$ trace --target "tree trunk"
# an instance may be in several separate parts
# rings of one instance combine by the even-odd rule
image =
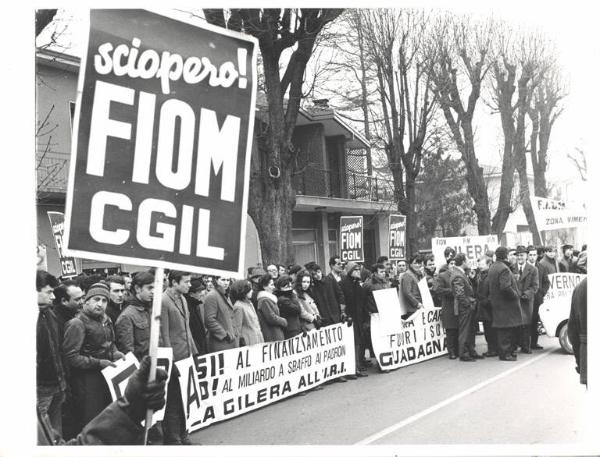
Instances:
[[[269,155],[268,146],[265,141],[258,140],[258,154],[252,158],[259,162],[254,168],[250,183],[248,212],[256,226],[261,246],[261,251],[263,266],[273,263],[291,264],[294,260],[294,255],[292,239],[292,215],[295,204],[295,191],[292,184],[292,167],[285,167],[281,169],[281,176],[277,179],[271,178],[268,173],[268,159]]]
[[[371,139],[370,126],[370,119],[368,106],[367,93],[368,95],[366,80],[366,73],[365,56],[363,40],[361,20],[360,13],[355,9],[356,20],[358,25],[357,30],[358,35],[359,57],[361,69],[361,106],[363,113],[363,126],[364,124],[365,137],[369,143]],[[370,177],[373,173],[372,168],[372,159],[371,148],[370,146],[366,148],[366,159],[367,173]]]
[[[416,199],[415,188],[415,184],[413,179],[407,176],[406,187],[406,205],[407,209],[406,214],[406,258],[418,252],[417,215],[415,209]]]
[[[519,194],[520,196],[520,202],[523,208],[528,224],[530,231],[532,232],[534,245],[541,245],[541,241],[534,215],[530,197],[530,193],[526,166],[525,153],[522,157],[517,159],[518,163],[517,170],[518,170],[520,190]]]
[[[478,235],[487,235],[491,233],[489,202],[486,185],[483,174],[483,169],[479,165],[474,149],[474,137],[471,124],[470,122],[461,122],[464,135],[464,142],[462,142],[462,150],[459,148],[466,166],[467,178],[467,188],[474,202],[474,211],[477,217]]]

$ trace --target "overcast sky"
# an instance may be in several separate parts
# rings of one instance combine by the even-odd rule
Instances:
[[[564,102],[565,110],[555,125],[551,138],[549,177],[555,180],[562,178],[578,178],[578,173],[566,154],[574,151],[577,145],[590,155],[599,148],[599,143],[596,135],[598,114],[590,99],[590,92],[596,90],[599,71],[599,47],[598,20],[599,2],[587,1],[555,2],[505,0],[495,5],[490,2],[452,2],[452,11],[469,13],[478,16],[486,16],[491,13],[510,22],[515,26],[542,32],[555,42],[558,61],[568,86],[568,95]],[[37,40],[37,44],[47,42],[49,33],[55,30],[64,31],[58,41],[66,47],[65,52],[80,56],[87,31],[85,19],[88,10],[71,10],[60,10],[55,27],[50,26]],[[477,153],[481,162],[492,165],[500,164],[499,151],[503,145],[498,116],[481,116],[477,128]],[[449,2],[419,2],[403,2],[408,6],[431,8],[441,7],[449,8]],[[345,6],[367,6],[360,3],[340,2]],[[190,11],[186,6],[181,10]],[[182,13],[186,18],[190,15]]]

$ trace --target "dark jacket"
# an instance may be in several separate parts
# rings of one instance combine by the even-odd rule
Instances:
[[[209,352],[216,352],[237,347],[239,346],[239,341],[234,328],[234,314],[233,305],[223,289],[217,285],[204,299],[205,322],[208,332],[208,348]]]
[[[438,297],[434,290],[435,280],[436,276],[435,271],[431,271],[426,268],[425,269],[425,275],[428,287],[433,300],[434,304],[437,308],[441,306],[441,301],[440,297]]]
[[[414,313],[418,308],[418,303],[422,304],[422,300],[418,284],[422,277],[421,273],[416,271],[415,272],[410,266],[407,271],[401,276],[400,283],[400,292],[406,307],[407,313]]]
[[[353,323],[355,339],[355,345],[359,345],[365,339],[364,330],[365,332],[364,326],[366,323],[370,324],[369,314],[365,304],[365,291],[361,284],[360,278],[353,278],[347,275],[342,280],[340,284],[345,299],[346,309],[346,314],[352,319]]]
[[[52,307],[55,314],[57,320],[59,333],[59,337],[61,345],[64,337],[64,333],[65,327],[67,322],[74,318],[78,313],[80,309],[75,309],[59,304]]]
[[[341,322],[341,309],[340,304],[343,303],[343,295],[339,286],[336,280],[327,276],[320,281],[314,281],[309,292],[315,301],[320,312],[321,317],[323,321],[323,325],[329,325]]]
[[[285,318],[287,322],[287,325],[284,330],[284,337],[287,339],[302,333],[302,329],[300,320],[300,316],[302,309],[301,305],[296,296],[293,290],[288,291],[276,291],[275,294],[278,298],[277,304],[279,308],[281,317]]]
[[[129,304],[118,317],[115,326],[117,348],[124,354],[131,351],[139,361],[149,352],[150,329],[151,323],[151,303],[144,303],[135,297],[128,301]]]
[[[551,274],[557,273],[556,266],[553,260],[549,259],[546,255],[538,263],[537,267],[539,275],[539,288],[537,294],[539,303],[543,303],[544,298],[550,287],[550,282],[548,276]]]
[[[63,347],[65,358],[72,372],[79,371],[101,371],[100,359],[114,361],[117,349],[115,343],[115,333],[111,320],[105,315],[100,319],[96,319],[89,316],[82,311],[75,318],[68,322],[65,328]]]
[[[376,274],[373,274],[365,281],[363,285],[366,309],[367,313],[378,313],[378,309],[376,303],[373,293],[374,291],[386,289],[390,287],[389,283],[384,279],[380,279]]]
[[[576,262],[574,262],[572,257],[568,259],[564,257],[559,261],[558,265],[559,267],[559,272],[566,272],[577,273],[578,271],[577,267]]]
[[[120,306],[111,300],[110,299],[108,303],[106,309],[106,313],[116,327],[116,323],[119,316],[123,311],[127,305],[125,298]]]
[[[190,329],[199,355],[203,355],[208,352],[207,335],[200,307],[202,302],[191,296],[186,296],[186,298],[190,315],[189,322]]]
[[[522,319],[520,303],[520,296],[516,280],[508,265],[502,261],[496,261],[490,267],[488,275],[489,282],[490,298],[493,317],[492,322],[493,327],[498,328],[507,328],[522,326]]]
[[[257,296],[258,309],[257,312],[261,329],[265,342],[279,341],[284,339],[284,330],[287,325],[287,320],[280,316],[280,312],[277,303],[277,297],[274,295],[265,291],[261,291]]]
[[[490,298],[489,293],[489,281],[488,276],[489,270],[479,272],[476,296],[478,304],[478,320],[486,322],[492,322],[492,314]]]
[[[441,314],[442,325],[446,329],[458,329],[458,316],[454,312],[454,297],[451,282],[451,273],[447,265],[443,265],[440,269],[439,273],[435,279],[434,284],[434,293],[440,298],[442,307]]]
[[[568,323],[568,333],[569,339],[572,345],[576,362],[576,368],[580,375],[580,384],[587,384],[587,276],[575,288],[572,295],[570,316]]]
[[[450,270],[451,280],[451,284],[453,292],[455,304],[455,310],[460,313],[463,310],[476,310],[476,305],[475,292],[468,277],[466,275],[460,268],[456,267]]]
[[[534,299],[538,289],[539,289],[539,275],[536,267],[527,262],[526,262],[523,268],[523,273],[518,276],[518,281],[517,281],[521,298],[520,300],[522,313],[523,325],[530,325],[532,319],[534,304]]]
[[[39,311],[38,315],[36,335],[36,377],[38,386],[52,387],[57,386],[62,390],[66,389],[65,373],[60,348],[60,337],[58,321],[55,314],[52,310],[50,305],[38,306]]]

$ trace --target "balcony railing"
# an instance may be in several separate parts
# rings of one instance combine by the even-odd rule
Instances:
[[[333,171],[308,167],[300,173],[295,176],[294,181],[295,189],[298,195],[316,196],[334,198],[342,198],[355,200],[393,202],[394,200],[394,190],[393,181],[363,174],[350,172],[342,174]]]
[[[68,175],[69,163],[68,157],[63,154],[50,152],[44,153],[41,152],[36,154],[36,160],[37,190],[40,192],[58,192],[62,193],[66,192]]]

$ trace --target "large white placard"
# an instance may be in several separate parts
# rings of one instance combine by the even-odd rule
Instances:
[[[300,335],[286,340],[227,350],[202,356],[195,356],[176,362],[180,375],[179,379],[188,431],[194,431],[216,422],[232,418],[312,388],[322,383],[356,371],[353,327],[343,323],[309,331],[306,336]]]

